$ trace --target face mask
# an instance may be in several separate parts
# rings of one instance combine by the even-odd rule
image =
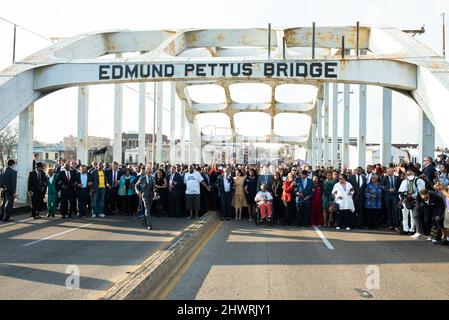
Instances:
[[[406,178],[410,181],[412,181],[416,178],[413,176],[409,176]]]

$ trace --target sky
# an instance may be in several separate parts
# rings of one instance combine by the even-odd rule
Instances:
[[[314,20],[318,26],[348,26],[357,23],[393,26],[399,29],[417,29],[425,24],[426,33],[417,37],[421,41],[441,54],[441,12],[449,13],[449,0],[415,0],[407,1],[377,0],[373,1],[347,0],[334,1],[330,0],[299,1],[287,0],[229,0],[225,1],[195,0],[188,1],[174,0],[155,1],[151,0],[66,1],[38,0],[1,1],[0,16],[46,37],[68,37],[87,32],[116,29],[142,30],[196,28],[243,28],[266,27],[269,22],[274,27],[310,26]],[[35,102],[35,139],[55,143],[68,135],[76,135],[77,125],[77,92],[76,87],[59,91]],[[113,85],[99,85],[90,88],[89,123],[89,135],[113,137]],[[418,106],[411,100],[399,94],[393,93],[393,143],[418,143]],[[380,126],[381,88],[368,87],[367,143],[378,143],[380,139]],[[124,89],[124,108],[123,131],[138,131],[138,103],[137,84],[129,84]],[[18,28],[17,35],[16,60],[21,59],[51,44],[51,42]],[[0,70],[11,64],[13,27],[0,19]],[[163,133],[169,135],[169,85],[165,84],[164,91]],[[351,117],[357,118],[358,98],[358,86],[353,85],[351,99]],[[152,102],[148,101],[147,132],[152,132]],[[244,118],[240,127],[248,132],[259,132],[259,126],[252,127]],[[177,108],[177,125],[176,138],[181,138],[179,102]],[[211,119],[199,119],[200,127],[214,123]],[[305,121],[293,120],[291,126],[303,127]],[[445,146],[437,132],[436,146]],[[357,126],[351,126],[351,136],[357,136]],[[147,84],[147,92],[152,92],[152,85]]]

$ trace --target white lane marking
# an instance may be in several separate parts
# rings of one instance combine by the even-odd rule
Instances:
[[[92,223],[88,224],[85,224],[79,227],[67,230],[41,239],[22,245],[22,247],[26,247],[42,242],[59,236],[75,231],[84,227],[86,227],[92,225]]]
[[[317,226],[313,226],[314,229],[320,237],[321,239],[329,250],[335,250],[335,249],[329,241]]]

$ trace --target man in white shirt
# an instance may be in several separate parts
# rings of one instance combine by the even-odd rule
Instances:
[[[191,215],[187,218],[191,220],[193,216],[193,212],[195,212],[195,217],[198,218],[198,213],[200,209],[200,184],[202,184],[207,190],[211,190],[204,181],[203,177],[201,175],[198,171],[195,171],[193,165],[189,165],[189,171],[184,176],[184,183],[186,186],[186,210],[189,210],[190,214]]]

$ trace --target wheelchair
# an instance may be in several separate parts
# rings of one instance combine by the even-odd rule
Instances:
[[[256,226],[261,225],[266,225],[273,226],[273,221],[274,213],[273,210],[271,216],[264,219],[261,218],[260,213],[260,209],[258,205],[256,207],[256,215],[254,221]]]

